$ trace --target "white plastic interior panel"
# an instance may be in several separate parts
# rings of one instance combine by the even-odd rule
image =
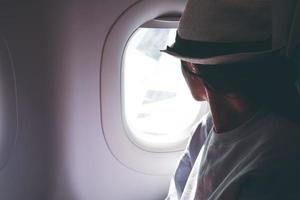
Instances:
[[[186,144],[187,139],[173,147],[168,149],[168,152],[156,152],[151,149],[143,149],[138,146],[132,141],[128,137],[122,121],[122,61],[123,55],[127,42],[135,30],[147,22],[162,16],[178,16],[182,11],[186,2],[182,0],[167,0],[163,1],[157,0],[153,1],[139,1],[123,12],[115,22],[108,33],[102,53],[101,72],[101,80],[100,84],[101,90],[101,115],[103,132],[108,146],[113,155],[123,164],[129,168],[142,173],[157,175],[168,175],[172,173],[180,154]]]
[[[14,145],[16,137],[17,125],[17,110],[16,95],[16,91],[15,76],[11,58],[8,48],[4,40],[0,36],[0,170],[5,166],[9,158],[11,150]]]
[[[47,0],[13,1],[5,0],[0,2],[0,29],[7,43],[13,59],[1,60],[0,87],[0,119],[5,121],[0,123],[1,147],[1,159],[3,163],[0,173],[0,199],[8,200],[162,200],[166,196],[171,176],[181,152],[157,153],[143,150],[128,140],[122,124],[121,115],[121,72],[122,53],[127,41],[136,28],[145,22],[168,12],[181,11],[185,1],[173,0],[108,0],[87,1],[77,0],[67,0],[57,1]],[[8,67],[12,60],[15,71],[17,86],[17,118],[13,116],[13,108],[16,113],[16,100],[13,96],[15,90],[12,76],[8,68],[2,69],[3,65]],[[1,43],[1,57],[9,58],[7,48]],[[106,51],[101,53],[104,45]],[[107,145],[111,140],[115,143]],[[10,84],[11,88],[3,87]],[[2,104],[6,106],[3,111]]]

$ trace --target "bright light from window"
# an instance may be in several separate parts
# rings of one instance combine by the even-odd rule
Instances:
[[[207,104],[198,102],[193,99],[181,73],[180,62],[179,60],[161,52],[159,50],[165,48],[167,44],[173,44],[176,33],[176,29],[149,28],[139,28],[128,42],[123,61],[123,115],[126,126],[130,136],[143,145],[157,146],[174,145],[190,136],[202,115],[208,111]]]

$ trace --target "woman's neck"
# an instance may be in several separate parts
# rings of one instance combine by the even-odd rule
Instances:
[[[209,92],[208,93],[208,101],[210,105],[214,126],[216,133],[220,133],[224,132],[229,131],[239,126],[248,120],[256,113],[260,106],[255,105],[245,98],[241,97],[230,97]]]

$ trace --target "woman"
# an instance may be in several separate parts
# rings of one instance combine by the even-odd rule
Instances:
[[[245,0],[233,1],[189,0],[181,19],[174,45],[167,48],[166,52],[181,59],[183,74],[194,98],[199,101],[209,101],[211,113],[204,117],[192,137],[172,179],[167,199],[174,200],[196,199],[198,200],[219,199],[300,199],[297,185],[300,175],[298,169],[300,165],[300,102],[294,82],[296,78],[293,65],[282,53],[284,46],[272,47],[274,37],[272,32],[271,1],[267,0]]]

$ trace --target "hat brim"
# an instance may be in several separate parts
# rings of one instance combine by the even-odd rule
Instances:
[[[257,52],[236,53],[235,54],[223,55],[201,58],[194,57],[190,57],[183,55],[175,50],[175,49],[171,47],[167,47],[167,49],[160,51],[166,53],[180,59],[181,60],[192,63],[196,64],[211,65],[229,64],[238,63],[254,62],[260,60],[267,58],[273,57],[275,55],[280,55],[281,53],[284,49],[284,47],[279,48],[275,49]]]

